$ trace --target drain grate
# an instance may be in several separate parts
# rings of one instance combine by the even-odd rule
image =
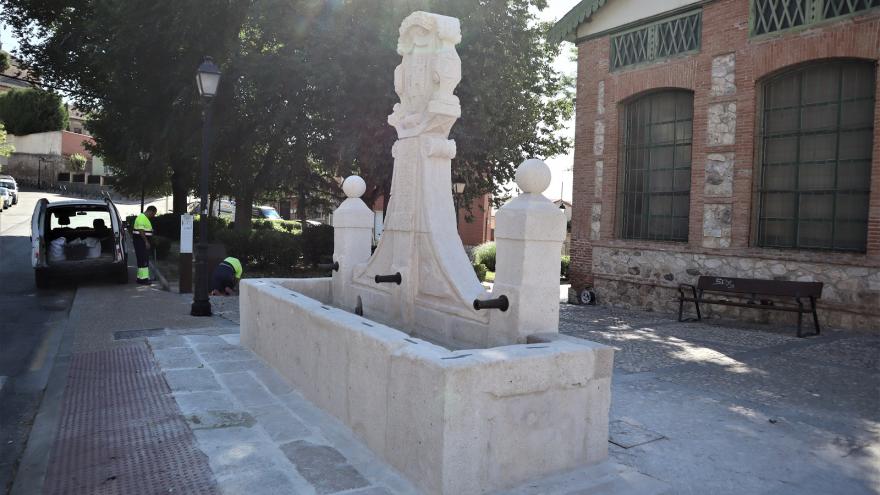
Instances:
[[[207,459],[195,446],[194,438],[171,395],[170,390],[157,364],[145,345],[139,344],[103,351],[75,354],[71,360],[59,427],[44,486],[44,494],[94,493],[147,494],[166,493],[215,494],[217,490]]]
[[[661,434],[638,425],[634,425],[622,420],[615,420],[610,422],[609,427],[609,442],[626,449],[645,444],[667,437]]]
[[[163,336],[168,334],[166,328],[150,328],[146,329],[118,331],[114,332],[114,340],[125,340],[142,338],[147,337]]]

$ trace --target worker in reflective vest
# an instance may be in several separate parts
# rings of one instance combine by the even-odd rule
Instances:
[[[133,243],[136,255],[137,263],[137,284],[150,285],[150,277],[148,264],[149,260],[149,251],[151,247],[150,241],[153,235],[153,230],[151,220],[156,214],[157,210],[155,206],[149,206],[144,212],[139,214],[136,218],[133,225]]]
[[[211,295],[233,295],[236,284],[241,278],[243,271],[241,263],[237,258],[231,257],[227,257],[220,263],[214,271],[212,278],[212,290]]]

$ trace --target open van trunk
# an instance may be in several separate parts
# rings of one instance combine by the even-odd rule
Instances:
[[[47,256],[47,264],[51,267],[63,268],[78,265],[105,265],[116,260],[115,237],[113,216],[107,205],[80,204],[80,205],[49,206],[45,219],[44,232],[46,232]]]

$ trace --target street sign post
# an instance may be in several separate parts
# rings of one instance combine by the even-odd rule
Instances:
[[[193,222],[193,215],[185,214],[181,216],[179,270],[179,293],[192,293],[192,260],[194,227]]]

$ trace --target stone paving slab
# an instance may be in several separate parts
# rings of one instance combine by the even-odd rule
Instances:
[[[286,493],[305,494],[358,493],[362,495],[385,495],[418,493],[410,483],[373,455],[341,424],[305,401],[286,381],[247,350],[234,344],[238,336],[234,334],[219,336],[201,334],[196,336],[184,335],[185,348],[159,348],[154,351],[168,367],[164,371],[171,376],[170,383],[180,383],[173,395],[195,435],[199,448],[207,455],[221,493],[252,495]],[[197,387],[184,385],[187,375],[202,384],[217,383],[220,390],[184,391]],[[169,345],[166,337],[148,338],[149,344]],[[305,418],[296,412],[308,411]]]

